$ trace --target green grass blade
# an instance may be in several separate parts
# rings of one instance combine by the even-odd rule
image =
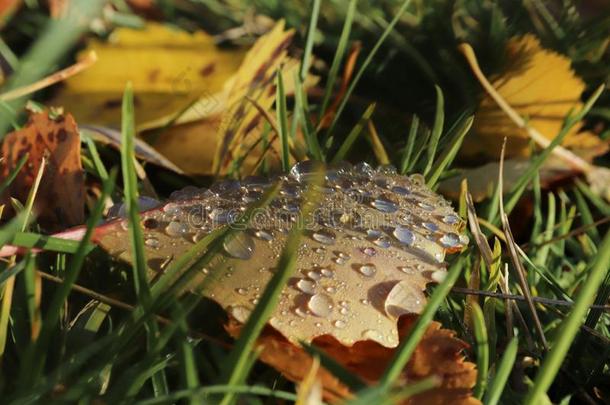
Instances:
[[[134,260],[132,266],[135,292],[144,309],[151,305],[151,295],[148,283],[147,267],[145,257],[144,238],[139,215],[137,179],[135,164],[135,120],[133,94],[131,82],[129,82],[126,87],[123,98],[122,107],[122,121],[121,164],[123,177],[125,202],[128,221],[128,231]],[[155,394],[162,395],[168,392],[167,382],[162,368],[151,376]],[[147,325],[147,340],[150,347],[158,332],[158,327],[156,321],[149,321]]]
[[[512,370],[516,359],[518,347],[518,337],[513,337],[506,348],[498,366],[494,377],[490,384],[483,401],[484,404],[489,405],[494,405],[498,404]]]
[[[379,385],[388,390],[400,374],[404,368],[433,319],[434,315],[443,302],[461,273],[463,264],[463,260],[458,260],[448,273],[444,281],[436,287],[433,293],[423,311],[415,323],[407,338],[400,344],[395,353],[392,360],[382,376],[380,380]]]
[[[359,121],[350,132],[340,147],[336,154],[332,159],[332,163],[337,163],[345,160],[347,154],[358,137],[361,133],[364,127],[372,115],[375,109],[375,104],[373,103],[366,109]]]
[[[73,254],[77,252],[79,245],[79,241],[77,240],[64,239],[56,237],[27,232],[16,232],[10,242],[12,245],[25,248],[37,248],[48,251],[52,251],[60,253],[68,253]],[[90,243],[87,246],[87,254],[96,246]],[[1,230],[0,235],[2,235]]]
[[[246,376],[249,370],[245,367],[253,350],[255,342],[279,301],[280,293],[296,269],[297,255],[301,236],[304,230],[298,225],[302,222],[297,221],[295,226],[291,229],[278,262],[277,271],[267,285],[261,297],[259,302],[253,310],[244,326],[236,343],[227,360],[224,380],[230,385],[239,384]],[[316,204],[303,204],[301,210],[301,217],[304,223],[309,223],[309,218]],[[318,201],[316,192],[314,187],[310,187],[310,190],[302,201],[307,202]],[[233,395],[227,394],[220,404],[225,405],[231,403],[234,399]],[[322,171],[313,179],[312,184],[320,184],[323,177]]]
[[[331,98],[341,65],[343,59],[346,52],[358,0],[350,0],[340,36],[335,52],[331,66],[328,73],[323,99],[320,110],[319,116],[323,117],[329,106]]]
[[[283,76],[281,70],[278,69],[276,79],[276,100],[277,118],[280,142],[281,146],[281,158],[282,168],[286,173],[290,168],[289,160],[290,156],[289,151],[289,138],[286,98],[284,87]]]
[[[475,349],[477,357],[477,382],[475,387],[473,393],[476,398],[481,399],[485,391],[487,383],[489,362],[489,347],[488,336],[483,313],[479,305],[475,303],[472,307],[473,325],[476,344]]]
[[[401,162],[401,166],[400,174],[406,174],[408,170],[412,165],[411,159],[415,142],[419,126],[419,119],[417,115],[414,115],[411,124],[408,136],[406,145],[402,157]]]
[[[430,139],[427,148],[427,164],[422,175],[427,176],[433,165],[438,145],[444,126],[444,98],[442,90],[437,86],[435,84],[436,96],[436,105],[435,116]]]
[[[63,277],[63,283],[58,288],[47,307],[43,320],[42,326],[39,337],[36,343],[28,349],[20,371],[20,384],[22,389],[28,386],[37,380],[41,373],[44,365],[49,344],[58,321],[64,304],[71,291],[73,285],[77,279],[88,251],[90,241],[96,226],[102,217],[106,197],[111,194],[115,181],[116,176],[113,172],[104,184],[101,195],[94,208],[87,224],[87,229],[71,262],[69,267]]]
[[[563,321],[550,350],[543,360],[540,368],[537,373],[534,383],[523,404],[530,405],[538,404],[552,383],[579,329],[590,306],[594,302],[596,294],[610,267],[610,232],[608,232],[603,240],[587,279],[581,287],[572,309],[567,318]]]
[[[313,129],[309,120],[308,113],[309,110],[307,100],[307,96],[304,90],[303,84],[299,79],[298,75],[295,73],[294,77],[295,87],[295,108],[294,115],[302,124],[303,137],[304,137],[307,147],[307,152],[313,160],[324,161],[324,156],[321,150],[317,135],[314,129]],[[296,134],[292,134],[293,139]]]
[[[301,345],[305,351],[309,353],[312,357],[317,356],[320,360],[320,365],[331,373],[347,386],[351,391],[355,392],[363,389],[367,386],[365,382],[356,375],[352,373],[321,349],[317,348],[316,346],[305,343],[301,343]]]
[[[472,126],[474,120],[474,116],[469,116],[462,124],[459,128],[443,156],[433,168],[431,173],[427,181],[427,185],[431,188],[434,188],[441,176],[452,163],[460,148],[466,135]]]
[[[350,84],[341,102],[338,107],[332,122],[328,129],[327,133],[332,134],[337,123],[351,96],[363,75],[375,56],[390,33],[394,28],[410,4],[412,0],[405,0],[397,10],[393,18],[375,44],[357,72]]]
[[[91,137],[88,136],[84,137],[86,143],[98,175],[102,181],[106,181],[108,177],[108,173],[100,157],[95,143]]]
[[[313,3],[310,16],[310,21],[301,63],[299,74],[300,81],[303,82],[305,81],[311,64],[312,54],[316,31],[319,14],[320,10],[321,0],[313,0]]]
[[[29,154],[27,153],[21,157],[17,163],[15,167],[9,174],[0,184],[0,194],[2,194],[12,183],[29,158]]]

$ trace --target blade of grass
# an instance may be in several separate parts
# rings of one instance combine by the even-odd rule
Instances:
[[[319,14],[320,10],[321,0],[313,0],[313,4],[310,13],[310,19],[305,45],[303,52],[299,74],[300,81],[303,82],[305,81],[311,64],[312,54],[316,31]]]
[[[281,162],[283,171],[287,172],[290,168],[289,157],[290,159],[289,150],[289,139],[288,122],[286,100],[286,95],[285,95],[283,78],[281,70],[278,69],[276,79],[276,107],[277,111],[278,133],[280,138],[281,150]]]
[[[49,349],[49,345],[59,319],[64,304],[71,291],[72,285],[76,282],[86,256],[91,238],[94,232],[95,227],[102,217],[106,197],[112,193],[116,176],[113,171],[103,186],[102,193],[93,210],[87,224],[87,229],[71,262],[63,278],[64,282],[59,287],[53,296],[46,310],[38,340],[31,346],[27,350],[21,365],[19,381],[21,390],[26,390],[37,381],[43,369]]]
[[[96,169],[97,173],[102,181],[106,181],[108,177],[108,173],[100,157],[95,143],[91,137],[87,136],[84,138]]]
[[[427,162],[422,175],[427,176],[433,165],[436,152],[444,126],[444,98],[442,90],[435,84],[436,96],[436,103],[435,116],[430,139],[427,146]]]
[[[576,335],[584,321],[585,316],[590,306],[594,301],[598,290],[610,267],[610,231],[605,236],[586,280],[579,291],[573,307],[568,316],[561,324],[560,328],[553,342],[552,348],[544,358],[535,378],[534,383],[524,401],[524,405],[531,405],[538,404],[553,382],[561,366]]]
[[[349,38],[358,0],[350,0],[347,10],[343,26],[328,75],[323,98],[322,104],[321,104],[319,116],[323,118],[330,103],[331,98],[344,55],[345,55]]]
[[[122,122],[121,165],[123,177],[125,205],[128,219],[128,230],[132,252],[134,258],[132,266],[135,292],[139,301],[145,309],[151,305],[151,296],[148,279],[144,245],[144,238],[139,215],[137,179],[135,164],[135,118],[132,83],[128,82],[124,93],[122,105]],[[152,383],[156,395],[162,395],[167,394],[168,388],[164,370],[160,369],[152,375]],[[152,346],[155,337],[158,333],[158,325],[154,320],[147,323],[147,337],[148,347]]]
[[[305,351],[309,353],[312,357],[316,356],[320,359],[320,363],[322,367],[330,372],[349,388],[351,391],[355,392],[364,389],[367,385],[361,378],[351,372],[321,349],[309,344],[305,342],[301,342],[301,345]]]
[[[489,359],[489,347],[488,336],[483,313],[480,307],[476,302],[471,308],[472,312],[471,313],[473,322],[476,345],[475,349],[477,357],[477,381],[473,393],[476,398],[481,399],[486,389],[488,375]]]
[[[408,136],[406,145],[402,156],[401,163],[401,174],[406,174],[408,169],[411,165],[411,158],[415,141],[417,135],[419,124],[419,119],[417,115],[414,115],[411,124]]]
[[[350,132],[331,161],[333,163],[337,163],[343,161],[351,148],[353,144],[361,133],[365,125],[368,121],[372,115],[375,109],[375,102],[367,108],[361,117],[359,121]]]
[[[427,181],[427,187],[434,188],[439,179],[453,161],[462,144],[465,137],[474,122],[474,116],[469,116],[462,124],[451,141],[449,146],[437,164],[433,166],[432,172]]]
[[[12,183],[29,158],[29,153],[25,153],[19,160],[15,166],[10,172],[8,176],[0,183],[0,194],[2,194]]]
[[[390,33],[394,28],[410,4],[412,0],[405,0],[397,10],[393,18],[379,38],[365,59],[348,88],[341,102],[338,107],[335,115],[326,133],[332,134],[336,125],[352,94],[366,70]]]
[[[255,342],[274,309],[279,301],[281,291],[295,271],[297,258],[297,253],[301,236],[304,230],[298,220],[290,232],[278,262],[278,270],[273,276],[267,285],[258,303],[250,315],[240,334],[234,348],[229,355],[224,372],[223,381],[227,381],[228,386],[238,384],[244,380],[249,370],[245,367],[248,362],[249,355],[253,350]],[[305,197],[301,212],[301,217],[306,223],[317,204],[305,204],[305,202],[318,201],[316,187],[312,187]],[[312,180],[312,185],[320,185],[324,175],[320,171]],[[226,394],[221,402],[222,405],[226,405],[233,402],[234,398],[233,394]]]
[[[518,347],[518,338],[513,336],[506,348],[498,366],[494,377],[490,384],[483,401],[484,404],[489,405],[495,405],[499,403],[501,396],[512,370],[516,359]]]
[[[298,75],[295,72],[294,76],[295,94],[295,101],[294,116],[293,120],[297,120],[302,123],[301,127],[307,147],[307,151],[311,158],[320,161],[324,161],[324,157],[321,150],[317,136],[309,121],[308,112],[309,110],[307,100],[307,96],[303,88],[303,84],[299,79]],[[290,136],[294,139],[296,135],[296,125]]]

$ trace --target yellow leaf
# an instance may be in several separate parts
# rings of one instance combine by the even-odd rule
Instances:
[[[226,174],[233,159],[246,157],[240,167],[241,174],[249,174],[259,162],[265,150],[261,137],[266,120],[249,99],[255,101],[259,107],[274,117],[272,106],[275,100],[275,88],[274,81],[277,70],[282,68],[286,83],[286,92],[290,95],[294,90],[292,77],[299,67],[298,61],[287,56],[287,48],[293,36],[293,30],[284,30],[284,22],[280,20],[270,32],[260,38],[248,52],[238,70],[232,78],[228,80],[223,91],[215,95],[212,100],[202,99],[184,112],[177,121],[178,125],[163,131],[154,144],[155,148],[176,164],[187,173],[208,175],[220,172]],[[271,144],[269,153],[270,161],[273,165],[279,165],[279,142],[272,130],[268,137]],[[317,78],[309,75],[304,86],[310,86],[316,83]],[[209,114],[205,106],[211,103],[217,107]]]
[[[94,51],[98,54],[98,62],[90,69],[65,81],[65,86],[51,104],[65,107],[81,124],[119,125],[120,121],[120,108],[122,95],[127,82],[132,81],[135,92],[136,119],[139,126],[143,126],[162,117],[176,115],[195,101],[203,98],[209,101],[205,110],[199,109],[200,114],[212,112],[219,101],[214,95],[222,90],[226,82],[237,70],[244,56],[244,51],[239,49],[223,50],[216,46],[212,36],[200,31],[191,34],[156,23],[148,23],[144,29],[119,28],[113,32],[108,41],[90,40],[83,54]]]
[[[559,134],[565,117],[572,110],[578,110],[582,105],[580,98],[585,86],[582,80],[574,74],[571,68],[571,61],[564,56],[543,48],[536,37],[531,34],[509,40],[506,50],[506,59],[509,64],[506,71],[492,81],[493,86],[507,103],[548,139],[552,139]],[[499,158],[501,147],[504,137],[508,137],[506,153],[507,157],[529,156],[529,138],[525,129],[519,129],[488,95],[484,95],[476,114],[472,133],[466,138],[460,153],[463,157],[481,156]],[[598,147],[602,141],[596,136],[588,132],[579,133],[580,125],[575,125],[565,139],[562,146],[586,149]]]

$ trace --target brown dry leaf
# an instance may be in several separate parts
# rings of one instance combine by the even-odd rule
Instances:
[[[200,31],[191,34],[165,25],[149,22],[144,29],[117,28],[106,42],[93,38],[81,55],[95,50],[99,59],[92,68],[66,81],[64,87],[52,101],[53,105],[62,106],[73,113],[80,124],[120,125],[120,109],[122,96],[127,82],[131,81],[134,87],[136,120],[140,128],[163,117],[173,117],[197,100],[209,100],[204,109],[199,108],[199,114],[212,113],[218,101],[215,95],[223,90],[225,83],[236,71],[244,56],[244,51],[240,49],[224,50],[217,47],[212,36]]]
[[[310,341],[321,335],[331,335],[346,346],[367,338],[387,347],[396,347],[398,343],[397,319],[400,315],[419,312],[425,304],[424,290],[427,283],[441,279],[445,275],[444,253],[460,250],[468,241],[461,233],[464,225],[447,201],[427,188],[420,176],[402,176],[387,168],[374,169],[364,163],[354,167],[328,168],[322,194],[312,223],[306,223],[305,235],[298,250],[297,270],[282,292],[280,301],[269,323],[292,342]],[[245,321],[274,272],[289,229],[297,219],[311,169],[310,162],[301,162],[292,168],[290,175],[271,180],[255,177],[240,182],[228,181],[215,184],[209,190],[187,189],[178,192],[161,208],[142,213],[147,260],[153,272],[159,272],[212,230],[233,221],[274,182],[282,181],[280,192],[269,206],[256,212],[247,229],[225,242],[223,250],[206,269],[202,268],[190,286],[194,292],[202,280],[206,280],[205,296],[217,302],[239,321]],[[100,228],[96,237],[99,244],[115,256],[130,262],[131,252],[127,243],[126,220],[118,219]]]
[[[31,113],[28,123],[21,129],[8,134],[3,141],[2,152],[1,177],[6,178],[18,162],[26,154],[30,154],[27,162],[3,196],[5,203],[10,196],[16,198],[22,202],[26,200],[44,156],[47,162],[34,206],[39,219],[39,223],[49,230],[57,230],[84,223],[84,179],[80,154],[80,138],[76,122],[70,113],[51,118],[49,112]]]
[[[431,376],[438,376],[441,382],[440,386],[411,398],[403,404],[432,405],[470,405],[481,404],[470,392],[476,383],[477,372],[474,364],[465,361],[462,351],[469,346],[456,337],[453,331],[441,328],[439,323],[433,322],[427,330],[401,375],[399,384],[406,385]],[[379,380],[394,354],[394,350],[383,346],[373,340],[365,340],[357,342],[351,346],[345,346],[328,334],[315,338],[312,343],[354,374],[360,377],[369,384],[373,384]],[[267,327],[257,341],[257,349],[261,351],[260,360],[274,367],[289,379],[296,382],[301,382],[314,361],[304,350],[292,343],[271,327]],[[322,382],[325,398],[333,402],[350,397],[350,390],[325,369],[319,369],[317,378]],[[401,317],[398,323],[400,340],[407,336],[417,317],[412,314]],[[226,329],[233,337],[237,337],[241,330],[241,324],[231,319]]]
[[[575,75],[571,68],[571,61],[566,57],[542,47],[534,35],[529,34],[524,36],[512,38],[507,44],[506,57],[510,64],[506,72],[492,80],[492,85],[498,92],[517,113],[528,120],[529,125],[537,130],[549,139],[553,139],[560,131],[565,117],[572,109],[577,110],[582,106],[580,98],[585,86],[583,81]],[[498,159],[504,137],[508,138],[506,149],[506,158],[528,156],[530,139],[525,129],[518,128],[489,95],[485,95],[476,114],[472,133],[466,137],[459,154],[465,158],[483,156]],[[580,149],[590,149],[598,147],[604,143],[594,134],[587,132],[579,132],[582,126],[576,125],[565,138],[562,146]]]

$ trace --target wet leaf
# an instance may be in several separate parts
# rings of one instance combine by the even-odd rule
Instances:
[[[47,162],[35,201],[34,209],[38,216],[39,223],[49,230],[57,230],[84,223],[84,179],[80,155],[80,137],[76,123],[72,115],[68,114],[51,117],[48,111],[31,114],[28,123],[21,129],[8,134],[2,143],[2,154],[1,177],[6,178],[24,155],[29,154],[28,161],[2,196],[6,203],[11,197],[25,202],[40,167],[43,156]]]
[[[425,333],[401,376],[400,384],[407,385],[431,376],[438,376],[441,381],[440,386],[411,398],[403,403],[408,404],[451,404],[472,405],[481,403],[470,394],[476,382],[477,371],[474,364],[464,360],[463,351],[468,345],[456,337],[453,331],[442,329],[439,323],[433,322]],[[351,372],[370,384],[377,382],[392,358],[393,350],[380,344],[372,338],[380,332],[370,328],[368,332],[370,339],[357,342],[351,346],[345,346],[330,335],[321,336],[314,339],[313,344]],[[280,371],[289,379],[296,382],[302,381],[313,362],[312,358],[300,347],[292,343],[271,327],[268,327],[258,340],[258,347],[261,352],[259,359]],[[317,375],[324,389],[324,398],[336,401],[350,396],[350,390],[328,371],[322,368]],[[401,317],[398,323],[400,340],[407,336],[417,317],[412,314]],[[227,326],[228,333],[236,337],[240,331],[240,324],[232,319]]]
[[[527,120],[529,125],[536,129],[548,139],[552,139],[559,133],[565,118],[572,109],[577,110],[582,106],[581,95],[585,88],[584,82],[572,72],[570,59],[547,49],[543,48],[536,37],[530,34],[520,37],[515,37],[508,41],[506,49],[506,58],[508,65],[505,72],[492,80],[492,85],[511,107]],[[481,101],[474,120],[473,131],[465,140],[460,152],[461,156],[466,158],[480,156],[499,158],[501,148],[504,137],[508,138],[506,149],[507,158],[529,156],[529,138],[525,129],[518,128],[489,95],[485,95]],[[599,137],[589,132],[579,132],[582,125],[576,125],[565,138],[563,146],[576,149],[587,149],[596,148],[604,144]]]
[[[244,322],[256,304],[259,295],[271,278],[286,239],[286,232],[295,224],[307,227],[298,252],[297,271],[284,289],[270,323],[291,342],[310,341],[321,335],[331,335],[346,346],[368,338],[386,347],[395,347],[398,343],[397,318],[404,313],[418,313],[425,304],[424,288],[429,282],[441,279],[445,272],[444,258],[446,253],[460,250],[468,241],[461,233],[464,225],[447,201],[427,188],[421,176],[402,177],[389,167],[372,168],[366,164],[328,168],[321,196],[312,223],[299,223],[299,211],[311,171],[310,162],[301,162],[292,168],[290,175],[269,179],[254,177],[241,182],[229,181],[217,183],[207,190],[189,188],[178,192],[161,208],[142,213],[147,258],[152,272],[158,272],[186,251],[193,243],[221,225],[232,223],[247,206],[261,197],[263,191],[275,182],[281,182],[280,193],[267,208],[254,213],[248,227],[224,244],[224,251],[209,269],[200,269],[200,281],[213,271],[223,276],[210,281],[204,295],[220,304],[238,321]],[[126,220],[118,219],[99,229],[98,243],[112,254],[127,261],[132,260],[126,242]]]

